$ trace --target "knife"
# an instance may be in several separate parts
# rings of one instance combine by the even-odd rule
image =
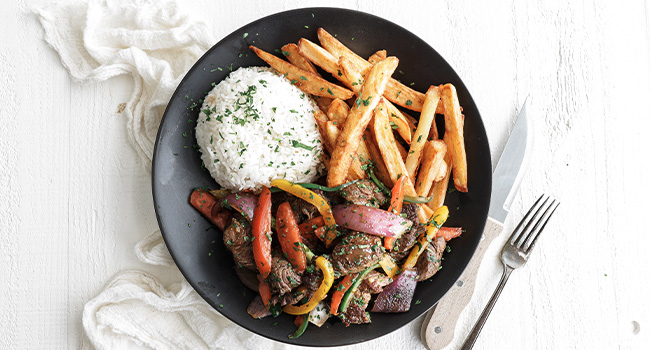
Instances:
[[[531,139],[529,130],[530,124],[527,120],[525,101],[501,157],[493,174],[492,185],[492,193],[489,210],[488,217],[481,241],[464,272],[448,292],[426,316],[421,331],[422,340],[430,350],[442,349],[451,343],[454,338],[456,325],[461,314],[470,301],[474,290],[478,270],[484,255],[492,240],[501,233],[512,202],[518,191],[519,185],[526,166],[526,152],[530,147]]]

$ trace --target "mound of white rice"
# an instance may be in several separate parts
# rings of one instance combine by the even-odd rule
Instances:
[[[285,179],[295,182],[310,182],[317,178],[323,169],[320,157],[322,150],[321,138],[313,115],[316,106],[312,100],[284,78],[267,68],[257,67],[239,68],[214,87],[205,98],[196,128],[196,136],[202,155],[202,160],[214,179],[223,187],[231,190],[258,189],[263,185],[270,186],[270,182],[275,179]]]

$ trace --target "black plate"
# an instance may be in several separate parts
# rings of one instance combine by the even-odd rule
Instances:
[[[194,288],[210,305],[234,322],[257,334],[282,342],[311,346],[335,346],[362,342],[385,335],[407,324],[432,307],[449,289],[462,273],[478,245],[487,216],[491,190],[491,162],[488,141],[478,110],[461,79],[439,54],[425,42],[403,28],[379,17],[350,10],[327,8],[309,8],[284,12],[266,17],[244,26],[223,39],[205,54],[186,75],[169,102],[158,133],[153,162],[153,194],[157,217],[165,241],[179,269]],[[202,98],[212,87],[211,83],[223,80],[232,69],[265,64],[247,48],[251,44],[271,52],[290,42],[296,42],[302,37],[318,43],[316,31],[319,26],[324,28],[363,57],[368,57],[377,50],[383,49],[400,59],[399,67],[405,74],[395,73],[397,78],[420,91],[426,91],[430,84],[452,83],[456,86],[465,117],[465,139],[467,151],[470,193],[464,194],[455,191],[448,194],[446,202],[450,209],[449,226],[462,226],[467,232],[450,242],[451,253],[444,254],[443,268],[431,280],[418,284],[410,312],[397,314],[371,314],[373,324],[345,327],[339,320],[331,319],[321,328],[310,326],[303,336],[295,340],[288,339],[287,335],[295,331],[293,316],[285,315],[257,320],[246,314],[246,307],[256,294],[244,286],[235,275],[232,258],[223,245],[221,233],[190,206],[189,197],[193,188],[204,186],[215,188],[216,184],[207,171],[202,170],[200,155],[194,148],[196,143],[193,133]]]

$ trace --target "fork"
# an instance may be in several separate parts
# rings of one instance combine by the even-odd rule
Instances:
[[[541,195],[517,226],[504,246],[501,253],[501,259],[504,269],[503,274],[499,283],[491,298],[461,348],[463,350],[471,350],[483,326],[509,278],[510,274],[516,269],[525,265],[541,233],[560,203],[553,199],[550,204],[547,204],[551,198],[547,197],[539,207],[538,205],[546,195]],[[528,219],[533,213],[532,218]],[[541,216],[538,215],[543,212]]]

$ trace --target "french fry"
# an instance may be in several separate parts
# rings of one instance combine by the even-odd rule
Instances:
[[[298,46],[301,54],[312,62],[343,82],[346,86],[351,87],[351,81],[345,81],[341,79],[342,75],[339,74],[338,58],[334,57],[329,52],[318,45],[306,39],[302,38],[298,41]]]
[[[314,113],[314,117],[320,133],[321,134],[321,138],[327,151],[331,153],[333,148],[333,144],[329,143],[329,140],[327,136],[327,125],[328,119],[326,115],[318,108]]]
[[[345,176],[348,180],[352,180],[365,179],[367,176],[365,172],[362,167],[359,157],[356,152],[349,156],[352,161],[350,166]],[[328,120],[326,127],[326,136],[330,144],[336,145],[337,140],[340,136],[340,132],[336,125],[332,122]],[[328,171],[328,176],[332,171],[336,171],[333,168],[332,160],[330,157],[330,163]],[[334,150],[332,148],[331,154]]]
[[[441,181],[446,175],[448,168],[447,163],[443,161],[438,169],[438,173],[434,179],[434,182]]]
[[[449,153],[451,154],[454,184],[457,190],[461,192],[467,192],[467,160],[466,156],[463,129],[464,123],[455,87],[451,84],[447,84],[442,87],[441,96],[445,111],[445,134],[444,139],[447,145]]]
[[[329,187],[334,187],[344,183],[347,172],[351,165],[353,156],[358,147],[364,132],[373,115],[373,111],[381,99],[388,80],[398,65],[399,60],[395,57],[388,57],[383,61],[374,66],[368,76],[354,105],[349,114],[343,129],[336,142],[335,148],[331,158],[330,172],[328,172],[327,183]]]
[[[425,95],[406,86],[391,77],[387,85],[384,95],[390,101],[403,107],[416,111],[421,111],[423,106]],[[371,65],[370,63],[356,54],[322,28],[319,28],[317,32],[319,40],[322,46],[335,57],[347,57],[356,66],[362,70]]]
[[[416,174],[417,169],[420,164],[421,154],[429,135],[430,129],[435,117],[435,111],[440,99],[439,90],[437,86],[430,86],[425,96],[425,100],[419,122],[411,143],[407,158],[405,163],[409,176],[414,179]],[[427,187],[426,193],[428,193],[428,189]]]
[[[320,72],[319,74],[314,65],[306,58],[301,54],[299,49],[297,45],[292,43],[284,45],[281,49],[289,62],[301,69],[312,73],[317,76],[321,77]],[[327,111],[333,99],[327,97],[317,96],[312,96],[312,97],[322,111]]]
[[[373,65],[383,60],[387,57],[387,53],[386,50],[380,50],[371,55],[370,58],[368,60],[369,63]]]
[[[391,124],[405,141],[410,144],[412,136],[412,131],[416,127],[411,123],[409,123],[405,116],[391,103],[387,101],[384,101],[390,117]],[[347,81],[353,81],[350,88],[357,94],[365,79],[362,74],[347,57],[340,57],[339,64],[340,70]]]
[[[350,109],[346,103],[339,99],[335,99],[332,103],[328,111],[327,115],[329,119],[339,130],[343,129],[349,113]],[[365,135],[364,135],[356,152],[358,160],[362,166],[366,166],[370,162],[371,158],[368,150],[366,144],[366,139]]]
[[[406,161],[408,153],[408,152],[404,146],[401,143],[397,142],[396,142],[396,146],[400,154],[403,161]],[[392,125],[391,126],[392,128]]]
[[[408,173],[397,146],[397,142],[395,139],[390,127],[388,115],[383,102],[375,111],[374,118],[373,129],[377,144],[392,182],[395,183],[399,177],[405,176],[408,178],[403,182],[404,190],[404,194],[412,196],[417,196],[415,189],[411,180],[408,176]]]
[[[417,178],[415,186],[416,193],[420,196],[427,197],[434,182],[440,173],[440,169],[444,163],[444,157],[447,151],[447,148],[445,144],[442,140],[432,140],[427,142],[424,148],[423,156],[420,169]],[[444,166],[445,172],[442,176],[446,175],[446,166]],[[426,108],[426,102],[425,104],[425,110]]]
[[[391,179],[386,166],[382,158],[381,152],[378,147],[374,138],[374,137],[370,131],[366,131],[365,135],[365,140],[369,155],[371,160],[375,166],[376,170],[376,174],[379,180],[386,185],[392,188],[393,184],[394,185]]]
[[[338,85],[333,84],[314,74],[299,68],[294,65],[275,56],[252,45],[248,47],[255,52],[258,56],[272,67],[282,74],[300,89],[304,92],[313,95],[334,98],[348,99],[354,95],[353,92]]]
[[[405,195],[416,196],[417,194],[412,181],[408,176],[404,162],[397,148],[397,143],[391,130],[387,113],[386,112],[385,101],[383,98],[381,104],[376,108],[374,116],[373,129],[377,144],[380,151],[390,177],[393,184],[400,176],[407,176],[403,183],[404,191]],[[418,218],[422,224],[428,221],[433,211],[425,205],[418,205]]]
[[[443,179],[434,183],[428,195],[433,198],[427,204],[430,209],[435,210],[441,207],[444,203],[445,197],[447,192],[452,166],[452,161],[449,150],[448,150],[444,157],[444,161],[447,167],[446,173]]]
[[[320,76],[315,67],[308,59],[301,55],[300,51],[297,45],[292,43],[284,45],[281,49],[288,61],[296,66],[301,69],[309,72],[316,75]]]
[[[329,120],[334,122],[340,130],[345,123],[350,110],[349,106],[345,102],[340,99],[334,99],[331,104],[327,112],[327,116]]]

